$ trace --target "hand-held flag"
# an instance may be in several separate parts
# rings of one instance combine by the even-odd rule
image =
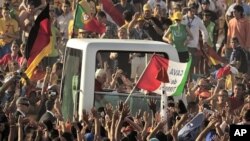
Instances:
[[[161,85],[161,83],[165,83],[168,82],[167,70],[168,66],[168,61],[167,59],[162,57],[158,55],[153,55],[147,67],[141,77],[137,84],[137,87],[152,92],[158,89]]]
[[[27,42],[27,44],[25,50],[25,56],[27,60],[27,69],[25,72],[29,78],[32,76],[34,70],[38,65],[44,57],[51,53],[52,47],[52,41],[51,26],[49,12],[49,5],[47,5],[43,11],[39,14],[35,21],[35,23],[31,29],[29,35]]]

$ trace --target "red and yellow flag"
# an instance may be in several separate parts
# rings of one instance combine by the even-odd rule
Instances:
[[[205,48],[207,49],[201,48],[202,53],[205,55],[205,58],[206,56],[210,64],[215,66],[220,64],[225,63],[225,62],[222,57],[218,55],[214,49],[212,47],[208,46],[208,47]]]
[[[44,57],[51,53],[52,49],[52,41],[51,26],[49,12],[49,5],[47,5],[43,11],[39,14],[35,21],[35,23],[32,28],[29,34],[25,51],[25,56],[27,60],[27,69],[25,72],[30,79],[33,73],[33,72],[38,65]]]

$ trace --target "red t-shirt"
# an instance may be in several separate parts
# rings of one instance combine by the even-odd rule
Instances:
[[[17,55],[13,57],[12,58],[11,54],[7,54],[3,56],[0,60],[0,65],[8,65],[9,61],[14,61],[18,62],[19,57]]]

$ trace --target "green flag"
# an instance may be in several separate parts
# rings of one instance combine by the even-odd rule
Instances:
[[[84,14],[85,12],[84,8],[79,4],[78,3],[76,9],[75,14],[74,27],[78,28],[79,29],[83,29],[84,25],[84,16],[88,16]]]
[[[93,17],[87,14],[83,7],[79,4],[77,4],[77,6],[75,14],[74,27],[79,29],[83,29],[87,31],[96,33],[100,34],[104,34],[102,33],[106,32],[106,26],[102,23],[98,21],[96,17]]]

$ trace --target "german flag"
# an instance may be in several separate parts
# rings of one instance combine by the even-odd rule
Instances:
[[[25,72],[30,79],[33,73],[33,72],[38,65],[44,57],[51,53],[52,49],[52,39],[51,26],[49,12],[49,5],[47,5],[43,11],[39,14],[35,21],[35,23],[31,29],[27,42],[26,48],[25,51],[25,56],[27,60],[27,69]]]
[[[210,65],[216,66],[217,65],[221,65],[219,64],[225,63],[225,62],[222,57],[220,57],[212,47],[208,46],[205,48],[201,47],[201,50],[203,54],[207,59],[209,61]]]
[[[114,5],[110,0],[100,0],[100,4],[102,4],[103,10],[103,12],[104,10],[106,14],[109,15],[114,22],[116,24],[120,27],[125,24],[125,21],[122,14]]]

